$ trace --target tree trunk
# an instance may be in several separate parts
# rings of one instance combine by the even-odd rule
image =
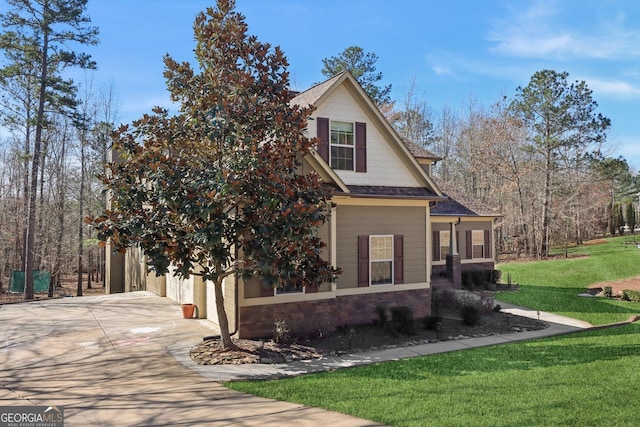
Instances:
[[[222,344],[224,349],[238,349],[238,347],[232,342],[229,331],[229,325],[224,303],[224,298],[222,288],[222,283],[225,276],[220,276],[215,280],[214,284],[216,307],[218,318]]]
[[[546,154],[545,171],[545,177],[543,201],[542,224],[541,236],[540,257],[545,258],[548,256],[549,237],[549,216],[550,210],[551,188],[551,170],[552,166],[551,161],[552,154],[549,150]]]
[[[45,104],[48,73],[48,52],[49,34],[46,30],[43,35],[41,70],[39,85],[39,89],[38,110],[36,118],[36,127],[32,165],[29,199],[29,206],[27,232],[26,247],[25,276],[25,300],[31,300],[34,298],[34,281],[33,281],[35,237],[36,215],[36,207],[39,170],[41,155],[41,149],[43,125],[45,113]],[[48,13],[45,6],[45,14]]]
[[[79,206],[78,241],[78,263],[77,292],[77,296],[83,296],[82,284],[83,256],[83,245],[84,225],[83,212],[84,208],[85,170],[84,161],[85,163],[84,152],[85,144],[84,133],[81,137],[80,164],[81,172],[80,183]]]

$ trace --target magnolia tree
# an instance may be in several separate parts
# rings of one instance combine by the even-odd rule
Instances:
[[[222,342],[225,348],[234,348],[224,307],[222,285],[225,277],[236,274],[245,279],[258,276],[263,286],[273,288],[285,285],[312,286],[334,281],[338,272],[321,255],[324,244],[317,236],[318,229],[328,218],[330,199],[317,174],[300,174],[300,160],[315,143],[303,134],[312,108],[290,104],[293,95],[289,89],[288,64],[280,49],[258,41],[256,37],[248,36],[244,16],[234,11],[233,0],[219,0],[215,6],[196,16],[194,27],[198,73],[187,63],[179,63],[166,55],[164,74],[172,100],[180,105],[179,114],[172,115],[160,107],[133,123],[133,127],[123,126],[113,134],[113,147],[122,160],[109,164],[103,180],[111,198],[111,208],[98,218],[88,218],[98,230],[101,241],[109,239],[114,249],[122,252],[135,245],[145,250],[149,268],[159,274],[170,272],[184,279],[196,274],[213,283]]]

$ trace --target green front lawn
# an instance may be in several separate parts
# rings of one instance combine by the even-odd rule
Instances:
[[[256,395],[334,410],[392,426],[637,426],[640,418],[640,387],[640,323],[620,327],[595,330],[545,339],[460,351],[267,382],[262,381],[227,383],[226,387]],[[640,313],[640,304],[595,298],[577,298],[589,284],[640,275],[640,250],[633,246],[625,246],[622,239],[613,239],[604,244],[572,249],[576,253],[590,254],[589,258],[508,264],[499,267],[504,273],[511,272],[514,281],[521,284],[521,290],[499,294],[498,299],[578,318],[597,324],[626,320],[631,313]]]
[[[504,281],[509,272],[514,283],[520,284],[520,290],[516,292],[505,292],[497,295],[496,299],[527,307],[555,313],[583,320],[598,325],[627,320],[631,314],[640,314],[639,304],[610,299],[598,298],[582,298],[576,296],[584,292],[590,284],[626,278],[640,275],[640,250],[634,245],[626,245],[623,237],[612,239],[607,239],[606,243],[582,246],[568,250],[571,255],[585,255],[579,258],[557,259],[540,262],[515,262],[498,265]]]
[[[239,382],[226,384],[229,388],[265,397],[329,409],[393,426],[637,426],[639,417],[640,384],[640,324],[633,324],[619,328],[599,330],[541,340],[461,351],[267,382]]]

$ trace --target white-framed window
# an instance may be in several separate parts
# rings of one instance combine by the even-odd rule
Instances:
[[[370,285],[378,285],[393,284],[393,265],[394,255],[393,251],[394,247],[394,235],[372,235],[369,242],[370,254]]]
[[[439,238],[440,250],[440,260],[445,260],[447,256],[450,252],[450,246],[451,242],[450,240],[451,236],[451,232],[448,230],[442,230],[438,233],[440,234]]]
[[[472,258],[485,258],[484,250],[485,244],[485,234],[484,230],[472,230],[471,236],[472,238]]]
[[[354,122],[331,121],[330,128],[330,165],[333,169],[340,170],[346,170],[353,171],[355,166],[355,148],[354,143],[355,141]]]
[[[291,284],[286,284],[282,287],[278,287],[274,288],[274,295],[276,296],[280,295],[295,294],[304,294],[305,292],[305,287],[297,287],[297,288]]]

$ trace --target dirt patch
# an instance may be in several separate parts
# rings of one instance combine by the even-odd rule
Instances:
[[[595,239],[591,240],[583,242],[583,245],[588,246],[592,245],[603,244],[608,242],[608,240],[604,239]]]
[[[474,337],[482,337],[500,334],[543,329],[549,326],[545,323],[537,320],[501,312],[493,312],[485,316],[477,326],[466,326],[454,311],[443,313],[443,317],[440,327],[436,329],[424,329],[422,321],[417,320],[416,335],[405,336],[392,333],[389,328],[376,325],[347,326],[327,335],[322,334],[304,339],[298,339],[296,344],[288,346],[275,344],[272,340],[235,340],[241,351],[231,351],[222,349],[219,340],[210,340],[191,348],[190,355],[196,363],[204,365],[262,363],[284,363],[300,360],[316,359],[325,356],[423,344]]]
[[[623,290],[640,290],[640,275],[635,277],[620,280],[596,283],[589,286],[588,289],[589,293],[598,295],[607,287],[612,287],[612,294],[615,296],[620,296]]]

